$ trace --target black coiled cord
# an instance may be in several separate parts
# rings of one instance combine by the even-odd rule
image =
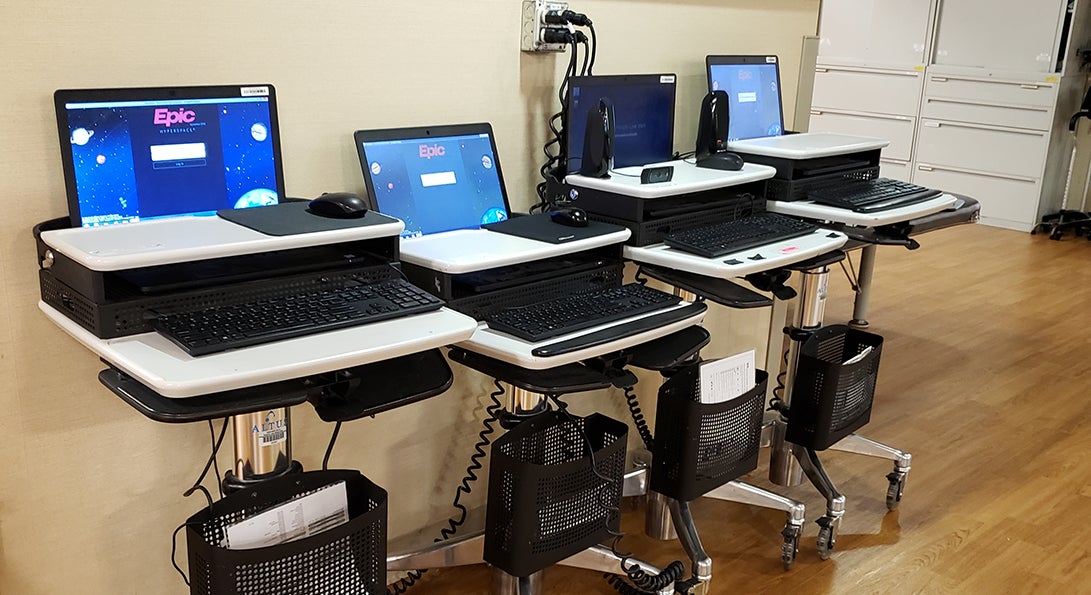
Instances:
[[[776,388],[775,386],[772,392],[775,402],[783,403],[785,384],[786,379],[789,350],[786,349],[783,354],[783,358],[781,370],[776,377]],[[775,409],[774,404],[776,403],[771,403],[770,409]]]
[[[677,560],[672,562],[657,575],[649,575],[636,565],[635,571],[626,570],[626,573],[636,586],[626,583],[624,579],[617,575],[605,575],[610,586],[623,595],[657,595],[659,591],[681,580],[685,572],[685,567],[683,563]]]
[[[481,460],[488,455],[483,448],[491,443],[491,436],[495,431],[494,425],[497,421],[499,412],[504,408],[498,399],[506,392],[498,380],[493,380],[497,390],[489,395],[492,404],[486,407],[486,414],[483,424],[484,428],[478,433],[478,440],[473,447],[474,453],[471,457],[469,465],[456,491],[452,506],[459,511],[459,516],[448,518],[446,527],[441,528],[439,537],[433,539],[436,543],[450,539],[465,522],[468,512],[467,508],[460,501],[462,495],[471,493],[471,486],[478,478],[476,472],[482,468]],[[410,570],[405,576],[386,588],[386,595],[400,595],[405,593],[420,580],[427,570]]]
[[[641,439],[645,446],[649,451],[653,450],[654,442],[654,438],[644,417],[635,393],[629,386],[623,388],[626,402],[635,426]]]
[[[462,495],[471,493],[471,484],[477,481],[478,477],[476,472],[482,468],[481,460],[488,455],[484,448],[491,443],[490,435],[494,433],[498,413],[504,408],[498,399],[506,392],[498,380],[493,380],[497,390],[490,394],[491,404],[486,407],[486,415],[483,421],[483,428],[478,435],[478,440],[473,447],[474,453],[470,458],[470,462],[456,491],[452,506],[459,511],[459,516],[448,519],[448,526],[441,529],[441,536],[434,541],[448,541],[465,522],[468,512],[467,508],[460,501]]]

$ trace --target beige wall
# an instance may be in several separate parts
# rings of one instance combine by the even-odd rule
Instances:
[[[0,593],[182,593],[185,589],[169,565],[170,532],[201,504],[181,497],[207,457],[208,429],[202,424],[168,425],[147,420],[96,383],[100,362],[56,328],[37,310],[38,288],[30,228],[37,222],[66,213],[51,96],[56,88],[271,82],[278,88],[288,194],[299,196],[363,187],[350,134],[360,128],[488,120],[496,127],[510,193],[517,208],[530,204],[548,114],[556,110],[555,88],[564,58],[519,53],[518,0],[377,2],[369,1],[95,2],[0,0],[0,232],[3,243],[0,271]],[[687,151],[693,138],[695,106],[703,92],[703,55],[710,53],[780,53],[787,99],[794,99],[801,36],[814,33],[819,0],[693,0],[678,2],[589,0],[574,6],[594,17],[600,36],[597,74],[668,71],[679,74],[676,148]],[[389,509],[392,536],[444,518],[482,415],[486,379],[458,368],[456,386],[441,397],[345,426],[332,464],[360,469],[394,495]],[[717,311],[709,324],[716,338],[711,355],[764,341],[767,313],[730,316]],[[308,468],[317,468],[330,430],[304,405],[294,410],[295,456]],[[578,411],[598,408],[627,420],[617,394],[572,398]],[[641,400],[653,410],[653,386],[645,382]],[[231,459],[225,447],[221,467]]]

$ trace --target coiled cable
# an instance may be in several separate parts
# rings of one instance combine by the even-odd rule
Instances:
[[[452,506],[459,511],[458,515],[448,519],[446,527],[441,528],[439,537],[433,539],[436,543],[450,539],[466,521],[468,510],[460,501],[462,495],[471,493],[471,484],[478,480],[476,472],[482,468],[481,460],[488,455],[483,448],[491,443],[491,436],[494,432],[499,412],[504,408],[498,398],[506,392],[499,380],[493,380],[496,390],[489,395],[491,402],[487,407],[482,429],[478,435],[478,440],[473,447],[474,452],[471,456],[469,465],[456,491]],[[386,587],[386,595],[400,595],[405,593],[420,580],[427,570],[408,570],[407,576]]]
[[[653,450],[654,442],[654,437],[648,426],[643,414],[636,395],[631,386],[627,386],[623,389],[627,405],[636,428],[641,439],[645,446],[649,451]]]

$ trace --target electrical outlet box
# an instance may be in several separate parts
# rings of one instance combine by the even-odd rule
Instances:
[[[523,0],[522,4],[521,31],[521,50],[529,52],[564,52],[567,48],[567,44],[555,43],[543,43],[542,38],[542,30],[548,26],[544,21],[545,13],[552,11],[560,12],[568,9],[568,3],[542,0]]]

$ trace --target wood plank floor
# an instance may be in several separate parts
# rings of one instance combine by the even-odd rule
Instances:
[[[1067,236],[1063,242],[982,226],[964,226],[923,235],[919,251],[880,247],[870,312],[871,330],[886,337],[873,419],[861,434],[913,453],[913,466],[900,509],[888,514],[884,501],[890,462],[830,451],[822,457],[831,476],[848,501],[835,553],[825,562],[815,552],[816,519],[824,511],[824,502],[809,485],[775,489],[808,505],[808,520],[795,568],[785,572],[778,561],[783,513],[700,498],[692,507],[704,545],[714,561],[712,593],[1091,593],[1091,377],[1091,242]],[[470,594],[488,592],[489,570],[483,566],[429,572],[412,593]],[[641,535],[642,516],[635,509],[626,514],[623,547],[656,564],[686,558],[676,542],[657,542]],[[597,572],[552,567],[545,572],[545,593],[613,593]],[[851,293],[838,268],[833,271],[826,323],[846,321],[851,315]],[[746,481],[769,488],[765,452],[760,467]]]

